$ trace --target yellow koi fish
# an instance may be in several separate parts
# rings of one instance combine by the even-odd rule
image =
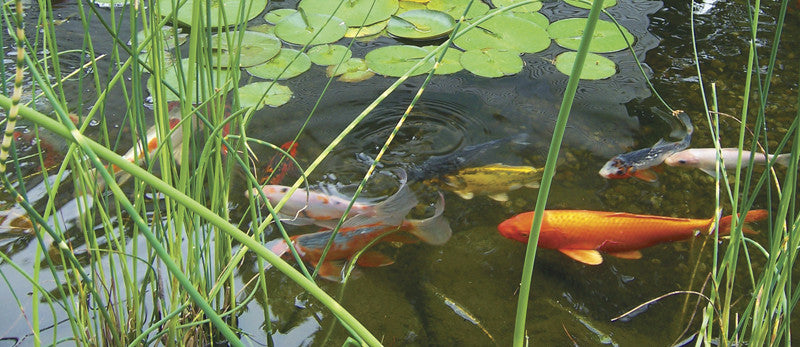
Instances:
[[[477,195],[485,195],[497,201],[508,201],[508,196],[506,192],[518,189],[524,186],[531,188],[538,188],[543,169],[526,166],[510,166],[502,164],[492,164],[486,166],[463,169],[452,175],[447,175],[442,178],[446,188],[454,192],[464,199],[470,199]]]

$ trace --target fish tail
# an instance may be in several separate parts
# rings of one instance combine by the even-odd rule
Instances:
[[[681,121],[686,128],[687,135],[690,136],[692,135],[694,129],[690,118],[687,113],[681,110],[676,110],[675,112],[675,116]]]
[[[775,155],[774,160],[776,164],[786,167],[788,167],[790,163],[791,155],[790,153],[786,153],[784,154]]]
[[[440,191],[440,200],[435,204],[436,209],[434,215],[429,218],[421,220],[407,220],[411,225],[411,230],[407,231],[429,244],[436,245],[441,245],[447,242],[452,235],[452,231],[447,220],[443,215],[444,207],[444,196]]]
[[[745,223],[760,221],[766,219],[768,216],[768,212],[762,208],[758,210],[754,210],[748,211],[744,218],[742,222]],[[730,232],[732,221],[732,214],[721,218],[719,222],[720,233],[729,234]],[[747,233],[756,233],[755,231],[747,227],[743,227],[743,231]]]
[[[386,225],[398,225],[402,223],[408,212],[418,204],[418,200],[407,184],[407,176],[405,170],[398,170],[399,181],[401,185],[396,193],[385,200],[375,205],[374,210],[375,216],[380,218]]]

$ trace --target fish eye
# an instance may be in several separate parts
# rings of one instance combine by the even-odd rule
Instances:
[[[688,162],[684,159],[681,159],[677,161],[679,162],[677,163],[681,164],[685,164]]]
[[[281,194],[282,193],[286,193],[288,190],[288,188],[286,187],[284,187],[280,189]]]

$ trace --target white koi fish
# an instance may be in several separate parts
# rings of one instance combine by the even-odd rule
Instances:
[[[697,168],[712,176],[716,176],[715,171],[716,155],[717,153],[715,148],[692,148],[675,153],[665,159],[664,163],[670,166],[692,167]],[[766,155],[763,153],[753,153],[749,151],[742,151],[742,167],[746,167],[749,163],[751,158],[755,164],[766,164],[767,160],[775,160],[776,163],[783,166],[788,166],[790,157],[790,154],[770,155]],[[722,169],[735,169],[738,156],[738,148],[721,148],[721,157],[723,164]]]
[[[297,188],[279,212],[282,222],[294,225],[304,225],[315,224],[328,227],[334,226],[343,215],[351,199]],[[348,217],[359,215],[381,219],[387,225],[398,225],[402,222],[404,217],[418,202],[415,196],[407,185],[406,174],[401,170],[400,181],[401,185],[397,192],[382,202],[376,203],[355,202],[348,213]],[[279,185],[267,185],[260,188],[271,204],[276,205],[289,191],[291,187]]]

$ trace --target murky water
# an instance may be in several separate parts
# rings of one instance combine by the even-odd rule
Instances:
[[[362,276],[347,283],[343,304],[387,345],[509,345],[511,336],[525,246],[498,235],[496,225],[512,215],[533,209],[537,189],[524,188],[511,192],[509,202],[498,202],[481,196],[468,201],[446,192],[446,215],[455,234],[445,246],[407,245],[395,250],[396,263],[386,267],[361,269]],[[647,300],[674,290],[699,290],[709,270],[710,241],[699,239],[647,248],[641,261],[607,257],[601,266],[585,266],[549,249],[538,251],[528,318],[528,333],[533,343],[563,345],[671,343],[686,338],[698,321],[690,322],[697,300],[678,296],[662,300],[627,321],[610,322],[610,319]],[[633,179],[608,181],[596,175],[603,163],[615,154],[647,146],[679,129],[650,91],[627,51],[606,55],[621,62],[618,75],[603,81],[581,81],[547,208],[603,210],[707,219],[713,212],[713,181],[699,171],[665,168],[656,184]],[[481,159],[484,163],[542,166],[567,77],[557,72],[548,61],[564,50],[553,44],[546,52],[524,55],[526,66],[520,74],[498,79],[479,78],[466,72],[434,78],[382,162],[385,167],[405,167],[482,142],[523,133],[531,134],[529,144],[520,149],[498,151]],[[609,11],[636,36],[636,50],[659,93],[672,107],[688,111],[696,127],[693,147],[705,147],[711,145],[693,66],[687,2],[622,1]],[[241,316],[240,327],[258,344],[265,342],[264,309],[269,311],[276,346],[321,344],[328,335],[336,345],[347,335],[324,308],[276,271],[268,271],[269,305],[257,301]],[[718,84],[722,110],[738,116],[747,47],[746,3],[718,2],[695,21],[704,80]],[[378,106],[312,175],[310,180],[346,184],[358,182],[424,79],[412,78]],[[358,114],[392,83],[393,79],[377,76],[358,84],[333,83],[299,141],[298,161],[309,162]],[[313,66],[311,71],[286,82],[296,92],[293,100],[282,107],[262,110],[251,124],[250,136],[281,144],[294,136],[318,98],[325,81],[323,67]],[[784,133],[795,110],[797,90],[797,56],[793,49],[783,49],[771,90],[778,90],[768,109],[768,129],[776,140]],[[35,245],[31,237],[0,230],[0,249],[18,263],[30,267]],[[541,12],[553,20],[587,12],[563,4],[547,2]],[[25,324],[7,315],[5,337],[22,338],[29,332]],[[737,122],[722,118],[723,145],[737,141]],[[795,43],[798,35],[798,14],[792,11],[782,40]],[[436,187],[417,182],[412,187],[423,201],[433,202]],[[242,283],[252,278],[256,262],[251,257],[237,274]],[[763,25],[759,43],[764,53],[771,42],[773,26]],[[123,110],[108,109],[106,115],[113,132],[119,125]],[[386,42],[379,41],[355,46],[354,57]],[[74,5],[61,3],[55,9],[65,17],[75,15]],[[769,3],[761,19],[772,23],[778,6]],[[15,306],[5,286],[0,291],[4,307]],[[30,181],[31,194],[44,194],[42,181]],[[78,20],[60,26],[59,31],[80,31]],[[339,285],[322,281],[322,286],[331,293],[338,293]],[[7,270],[10,285],[27,282]],[[65,192],[63,211],[68,211],[70,192]],[[269,8],[294,6],[294,2],[271,4]],[[36,171],[34,163],[27,163],[23,173]],[[75,216],[60,214],[69,226]],[[3,196],[3,206],[14,206],[8,196]],[[74,57],[65,64],[77,67],[80,61]],[[93,92],[77,93],[91,99]]]

